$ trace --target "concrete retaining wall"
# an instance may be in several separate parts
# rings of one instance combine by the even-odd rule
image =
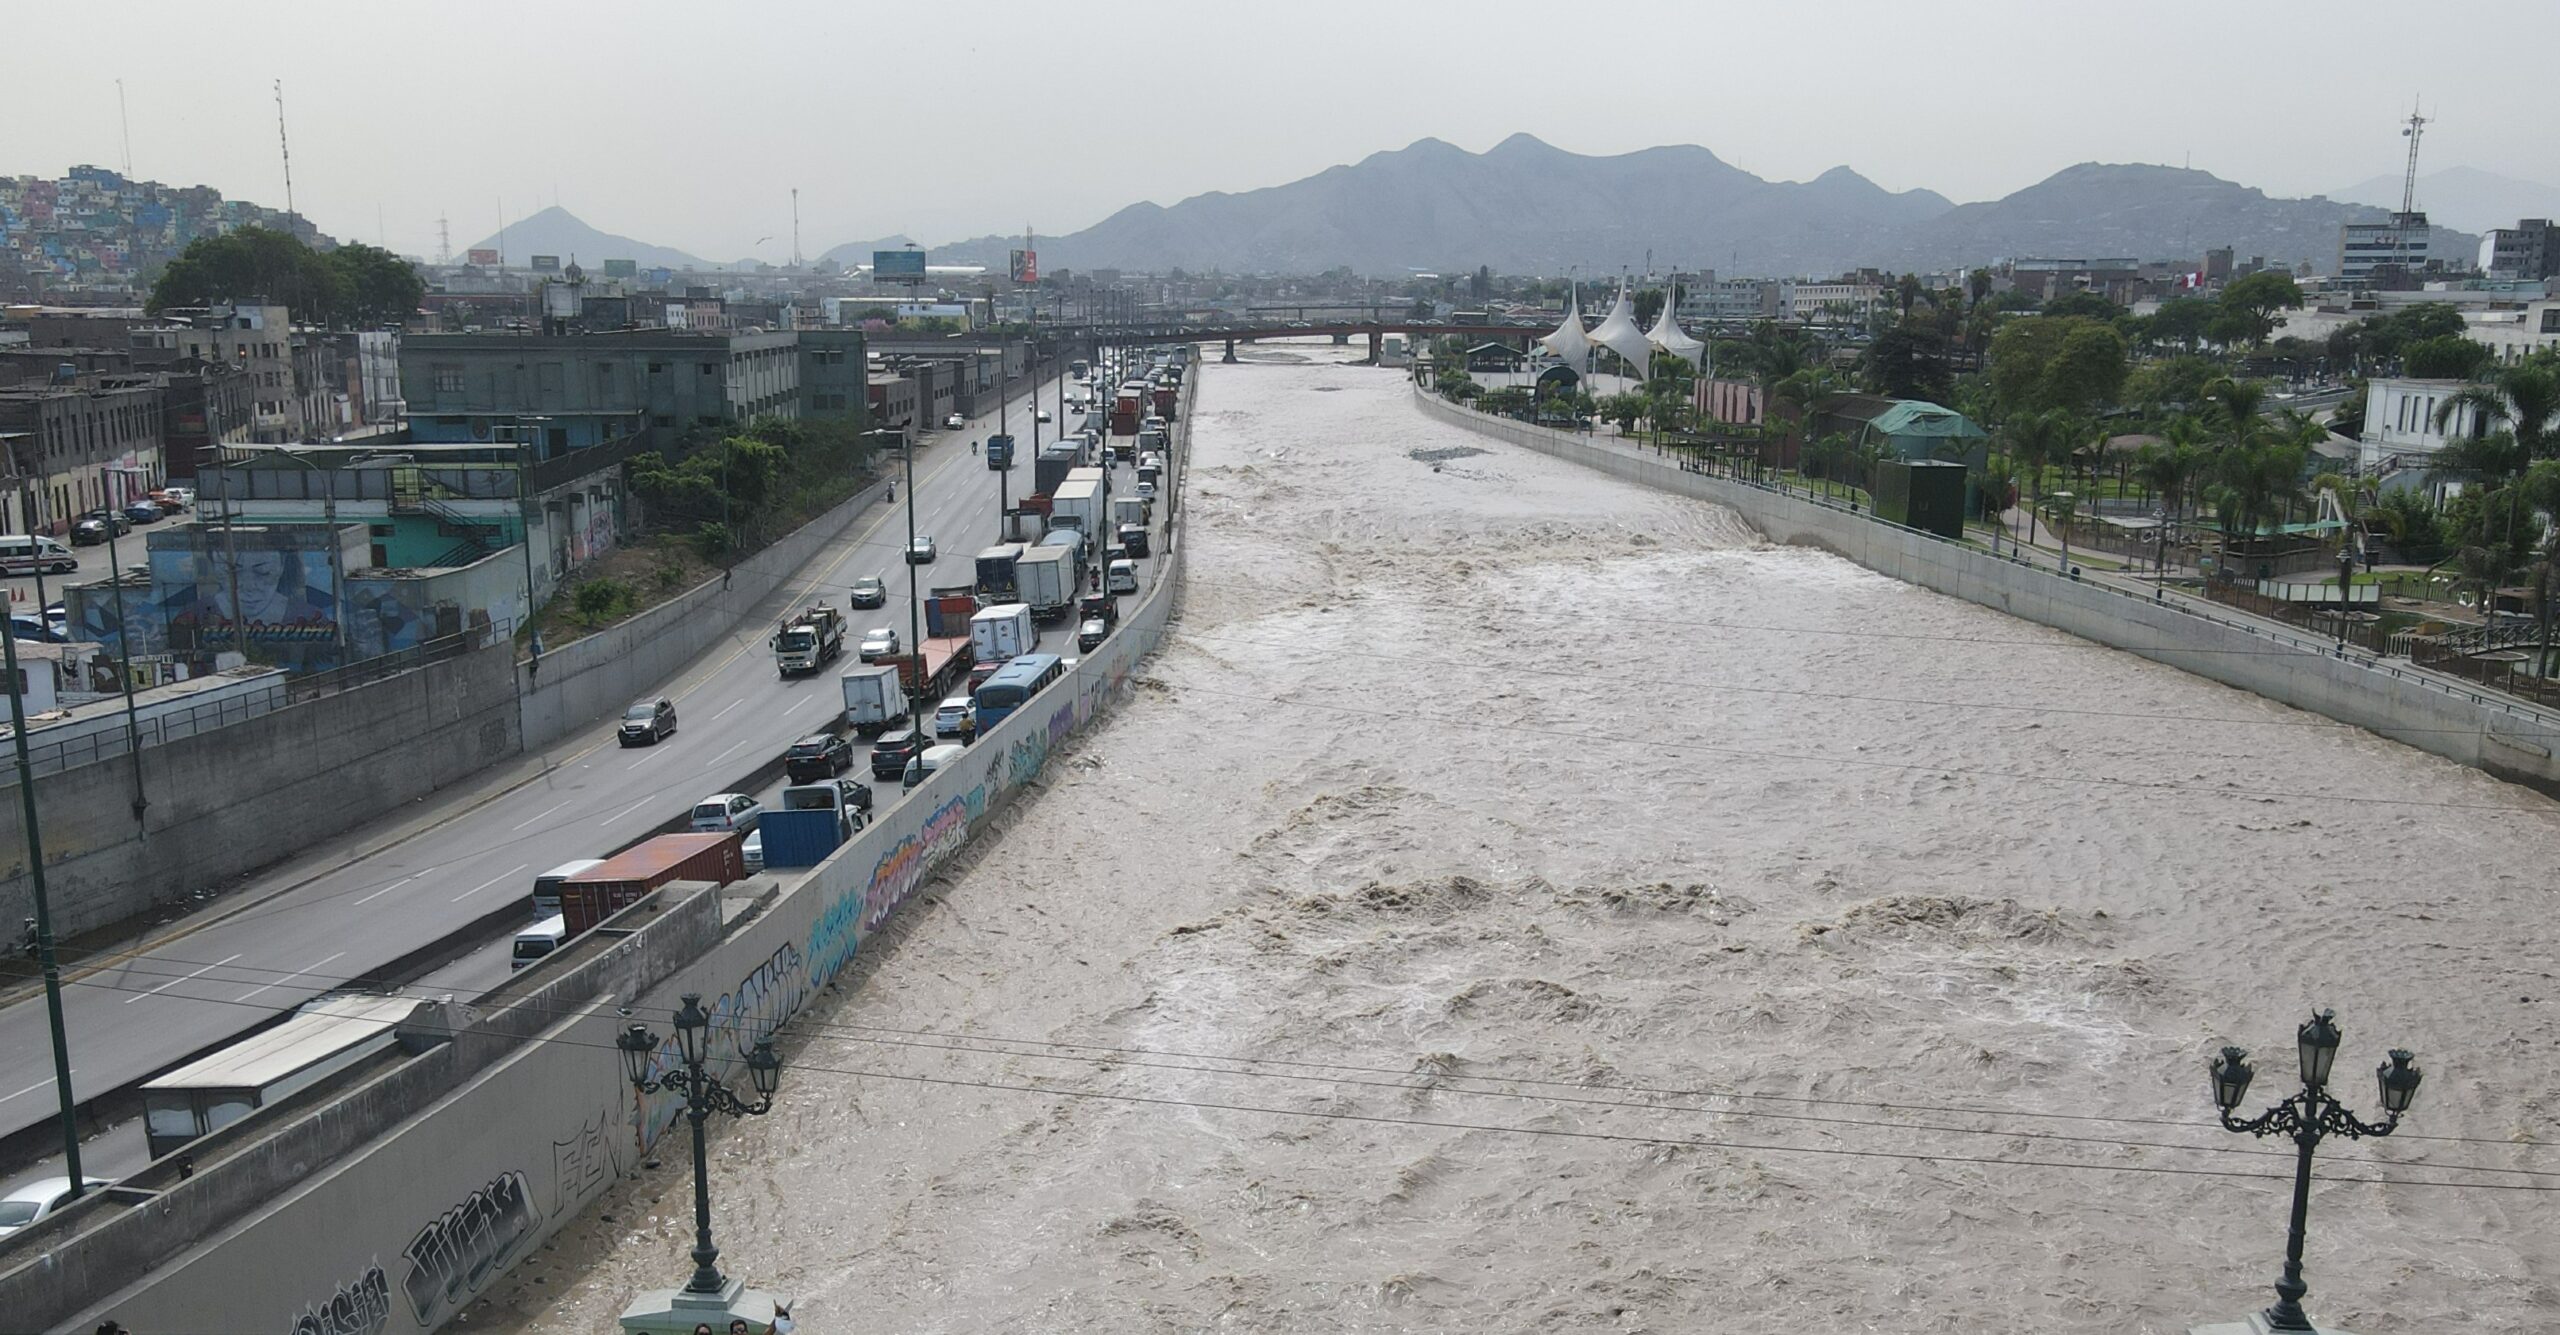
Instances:
[[[1889,576],[2058,629],[2355,726],[2548,793],[2560,794],[2560,719],[2484,692],[2462,689],[2386,660],[2336,653],[2325,642],[2198,612],[2044,569],[1797,495],[1681,469],[1675,461],[1591,442],[1583,437],[1465,410],[1417,390],[1415,400],[1426,415],[1630,481],[1729,506],[1775,541],[1819,547]]]
[[[477,1074],[394,1132],[335,1163],[314,1162],[304,1183],[216,1237],[64,1321],[65,1303],[49,1300],[38,1261],[0,1277],[0,1309],[39,1312],[42,1323],[76,1331],[111,1316],[142,1335],[198,1330],[431,1332],[617,1180],[632,1173],[679,1115],[670,1095],[639,1096],[622,1075],[613,1002],[625,1001],[666,1040],[658,1066],[673,1061],[669,1015],[685,991],[709,997],[725,1079],[742,1078],[742,1053],[791,1018],[983,824],[1036,779],[1057,747],[1122,694],[1133,670],[1167,633],[1183,557],[1169,542],[1161,579],[1103,646],[772,902],[666,981],[578,1006],[559,998],[560,1022],[517,1053]],[[729,1254],[723,1266],[743,1276],[771,1275],[786,1259]],[[1178,481],[1187,459],[1189,407],[1178,415],[1174,467]],[[665,1258],[667,1283],[682,1282],[688,1262],[672,1247]],[[830,1061],[828,1044],[803,1049],[810,1060]],[[786,1065],[780,1099],[794,1097]]]
[[[877,483],[734,567],[726,589],[717,577],[618,626],[547,649],[538,667],[519,665],[523,701],[521,729],[525,746],[535,750],[623,708],[715,643],[748,628],[760,642],[766,627],[743,625],[761,601],[793,576],[882,496],[886,481]]]
[[[281,859],[517,754],[521,748],[511,649],[502,644],[141,752],[146,815],[138,828],[132,813],[133,763],[129,755],[40,778],[36,784],[54,929],[62,938],[115,924]],[[13,780],[0,787],[0,921],[14,923],[32,915],[22,808]]]

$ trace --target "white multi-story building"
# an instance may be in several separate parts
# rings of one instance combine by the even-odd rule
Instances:
[[[2448,241],[2440,242],[2425,213],[2394,213],[2384,222],[2342,224],[2336,277],[2349,286],[2362,286],[2372,281],[2376,268],[2397,267],[2412,275],[2425,271],[2432,258],[2443,268],[2469,268],[2474,256],[2459,253]]]
[[[1866,323],[1886,297],[1882,284],[1866,282],[1798,282],[1784,293],[1786,318],[1799,323]]]
[[[2466,386],[2466,382],[2448,379],[2376,378],[2368,383],[2365,423],[2359,441],[2359,471],[2386,473],[2412,467],[2425,467],[2427,458],[2454,441],[2486,435],[2489,426],[2467,405],[2458,407],[2440,428],[2436,420],[2440,408]]]

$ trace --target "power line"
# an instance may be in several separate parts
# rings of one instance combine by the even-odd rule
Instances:
[[[797,1072],[1094,1099],[1135,1104],[1449,1130],[1472,1131],[1701,1149],[1729,1153],[1775,1153],[1943,1164],[2041,1168],[2291,1182],[2292,1173],[1921,1152],[1661,1136],[1400,1117],[1390,1115],[1294,1109],[827,1066],[795,1061],[789,1068]],[[2323,1181],[2395,1187],[2533,1193],[2560,1192],[2560,1187],[2525,1183],[2476,1183],[2427,1178],[2332,1175]],[[523,1041],[621,1054],[618,1045],[573,1039],[560,1035],[532,1035]],[[134,990],[83,979],[75,984],[117,991]],[[181,997],[185,1000],[214,1004],[251,1005],[214,998]]]
[[[2194,1130],[2218,1130],[2218,1123],[2168,1118],[2109,1117],[1958,1105],[1935,1105],[1547,1079],[1496,1074],[1435,1073],[1368,1065],[1069,1042],[802,1020],[790,1022],[794,1033],[825,1036],[841,1041],[974,1055],[1077,1061],[1100,1067],[1128,1066],[1211,1075],[1349,1085],[1416,1092],[1547,1101],[1605,1107],[2100,1145],[2107,1147],[2286,1157],[2284,1152],[1994,1128],[1964,1127],[1820,1115],[1685,1107],[1657,1102],[1453,1087],[1437,1082],[1454,1080],[1668,1097],[1858,1108],[1905,1114],[1928,1112],[1980,1116],[2148,1125]],[[204,978],[211,968],[329,980],[329,976],[257,966],[216,963],[185,974],[130,970],[128,974],[182,981],[248,981]],[[1184,1065],[1145,1058],[1168,1058],[1347,1072],[1394,1077],[1380,1080]],[[2560,1171],[2471,1164],[2415,1165],[2439,1170],[2560,1177]],[[585,1013],[585,1007],[543,1006],[529,999],[502,1007],[505,1013],[528,1012],[565,1018]],[[2514,1141],[2463,1137],[2410,1137],[2518,1147]],[[1025,1052],[982,1044],[1059,1049],[1057,1053]],[[223,999],[176,995],[172,999],[247,1005]],[[181,965],[198,961],[162,959],[151,962]],[[392,990],[396,996],[419,988],[413,984]],[[334,981],[351,984],[359,979],[341,975]],[[2529,1143],[2520,1148],[2551,1148]]]

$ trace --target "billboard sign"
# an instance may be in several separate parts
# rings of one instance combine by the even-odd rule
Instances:
[[[495,266],[499,264],[499,252],[493,248],[475,248],[467,251],[467,263],[476,266]]]
[[[609,278],[631,278],[637,275],[636,261],[631,259],[608,259],[603,262],[603,274]]]
[[[873,257],[873,275],[876,280],[921,283],[926,275],[926,252],[920,249],[902,249],[886,251],[875,251]]]
[[[1021,284],[1037,284],[1038,278],[1036,250],[1016,249],[1010,252],[1010,270],[1012,281]]]
[[[561,268],[560,257],[556,255],[546,255],[538,254],[532,256],[530,262],[532,270],[539,272],[559,272]]]

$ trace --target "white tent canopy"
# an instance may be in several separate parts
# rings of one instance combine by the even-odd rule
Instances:
[[[1630,365],[1639,380],[1648,377],[1651,347],[1636,326],[1628,287],[1623,282],[1615,302],[1600,324],[1590,334],[1590,343],[1614,351]]]
[[[1662,307],[1654,326],[1647,336],[1652,346],[1668,356],[1683,360],[1695,368],[1702,368],[1705,344],[1686,333],[1679,325],[1674,314],[1677,292],[1676,283],[1664,290]]]
[[[1585,331],[1579,309],[1578,290],[1569,295],[1568,308],[1558,328],[1540,339],[1541,345],[1580,375],[1585,369],[1592,345]]]

